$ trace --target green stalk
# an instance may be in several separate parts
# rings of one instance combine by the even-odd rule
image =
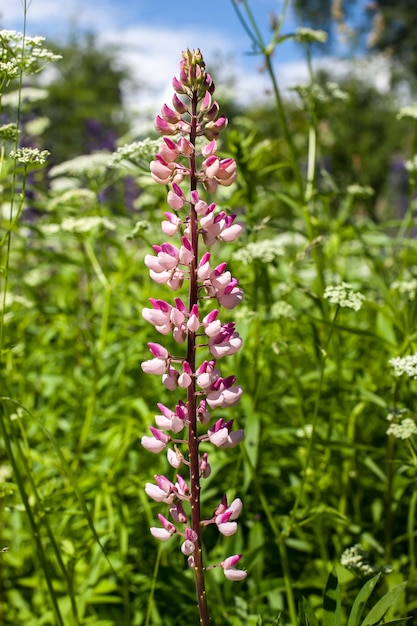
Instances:
[[[313,455],[313,447],[319,412],[319,409],[323,387],[325,367],[327,356],[327,352],[334,329],[334,325],[336,321],[340,307],[338,304],[332,321],[327,339],[325,345],[321,350],[321,354],[319,366],[319,377],[314,407],[312,422],[312,431],[309,439],[306,458],[303,469],[303,474],[299,489],[290,515],[290,519],[288,529],[288,534],[290,534],[295,523],[296,514],[304,494],[305,486],[306,488],[308,470],[310,467]]]
[[[286,596],[290,618],[291,626],[298,626],[298,621],[296,605],[292,587],[290,567],[285,540],[289,533],[280,530],[279,526],[281,517],[277,517],[270,509],[267,498],[264,493],[262,486],[259,480],[254,466],[251,461],[245,446],[242,446],[244,458],[251,474],[252,480],[261,504],[271,529],[276,539],[283,572],[283,576]]]
[[[412,579],[414,578],[416,571],[416,543],[415,538],[416,534],[415,530],[417,510],[417,490],[414,486],[413,492],[411,496],[407,519],[408,550],[408,554],[410,562],[410,567],[409,578]]]
[[[279,119],[289,151],[289,157],[293,173],[298,190],[299,201],[304,198],[304,188],[303,181],[299,166],[299,159],[289,126],[282,98],[272,63],[272,55],[279,41],[279,30],[283,22],[289,4],[289,0],[285,0],[283,6],[279,20],[279,24],[275,31],[273,40],[268,46],[265,44],[262,36],[247,0],[242,0],[239,4],[242,5],[247,17],[247,22],[244,18],[237,2],[235,0],[231,0],[232,5],[244,29],[251,39],[255,54],[261,54],[264,58],[265,66],[271,81]]]
[[[40,531],[40,527],[35,519],[25,488],[23,476],[22,476],[13,450],[11,438],[6,427],[6,418],[9,417],[5,414],[3,403],[0,407],[0,426],[7,455],[13,470],[14,475],[32,533],[36,548],[36,552],[43,571],[45,581],[48,589],[57,626],[65,626],[59,607],[50,572],[50,567],[45,556],[45,550],[42,544]],[[22,451],[20,457],[23,458]]]

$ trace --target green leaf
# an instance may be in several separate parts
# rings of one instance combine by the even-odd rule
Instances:
[[[394,624],[401,624],[404,622],[408,622],[409,619],[413,619],[413,616],[411,615],[408,617],[402,617],[399,619],[395,619],[391,621],[393,622],[385,622],[379,626],[394,626]]]
[[[302,597],[299,609],[300,626],[319,626],[318,622],[316,618],[313,610],[308,601],[305,597]]]
[[[361,626],[376,626],[383,618],[385,614],[388,610],[396,601],[398,597],[403,591],[408,583],[404,582],[392,589],[379,600],[375,605],[369,612],[363,621]]]
[[[359,626],[360,620],[362,616],[365,605],[368,599],[372,593],[378,582],[382,574],[378,572],[378,574],[368,581],[366,583],[360,590],[354,601],[349,617],[348,621],[347,626]]]
[[[340,626],[341,612],[341,600],[340,589],[335,568],[330,573],[326,585],[323,601],[323,626]]]

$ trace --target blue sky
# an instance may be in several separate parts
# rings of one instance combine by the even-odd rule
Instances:
[[[227,81],[233,88],[235,97],[243,101],[254,100],[264,96],[269,87],[268,77],[259,71],[262,59],[248,54],[251,49],[250,40],[238,21],[231,0],[28,0],[27,21],[27,33],[31,35],[44,35],[47,39],[64,40],[70,32],[89,31],[95,32],[100,42],[115,44],[121,48],[120,58],[131,68],[132,77],[147,87],[139,92],[127,94],[131,105],[141,110],[159,107],[168,96],[172,77],[176,73],[182,49],[199,47],[202,51],[209,70],[217,77],[210,64],[220,72],[220,81]],[[306,81],[306,68],[301,48],[290,42],[279,47],[275,56],[278,80],[284,90],[288,85]],[[266,41],[270,39],[269,18],[272,12],[279,13],[282,8],[283,0],[251,0],[249,4]],[[23,27],[23,0],[1,0],[0,7],[1,27],[21,31]],[[299,25],[290,9],[287,14],[282,33],[292,32]]]

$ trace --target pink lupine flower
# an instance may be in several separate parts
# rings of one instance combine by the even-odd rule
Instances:
[[[220,516],[218,516],[219,520],[216,519],[216,523],[218,530],[222,535],[227,536],[231,536],[237,532],[238,527],[237,523],[233,521],[229,521],[230,517],[231,517],[231,513],[225,513]]]
[[[207,401],[210,407],[214,408],[219,407],[224,408],[228,406],[232,406],[238,402],[243,391],[240,386],[233,386],[235,381],[235,376],[232,375],[224,379],[218,376],[213,383],[207,395]]]
[[[162,184],[166,184],[172,180],[175,174],[175,165],[171,163],[167,163],[160,155],[156,155],[156,160],[151,162],[150,167],[152,177],[157,183]]]
[[[164,476],[155,475],[156,485],[151,483],[146,483],[145,487],[145,491],[149,497],[156,501],[163,502],[170,504],[175,497],[175,487],[173,483],[168,479]]]
[[[172,189],[168,192],[167,201],[171,208],[177,211],[181,209],[184,205],[186,201],[186,197],[181,189],[177,183],[172,183]]]
[[[192,332],[196,332],[200,326],[199,317],[199,313],[198,306],[194,304],[190,312],[189,318],[187,324],[186,324],[188,329]]]
[[[175,110],[181,115],[182,115],[188,111],[186,104],[174,93],[172,99],[172,103]]]
[[[231,309],[242,301],[243,292],[223,261],[211,269],[211,254],[206,251],[199,255],[199,242],[208,248],[216,242],[232,242],[241,234],[242,226],[235,222],[236,217],[200,197],[198,188],[203,186],[210,194],[220,185],[230,186],[236,178],[236,162],[231,158],[222,158],[217,153],[217,137],[227,124],[227,119],[219,114],[219,106],[212,96],[215,88],[212,78],[206,71],[201,51],[183,51],[178,78],[173,79],[172,107],[165,104],[155,120],[155,128],[164,134],[158,152],[150,166],[152,178],[160,185],[171,184],[166,201],[174,212],[185,211],[182,220],[176,213],[166,212],[160,228],[167,237],[181,236],[178,246],[166,242],[153,246],[154,254],[145,255],[145,264],[152,280],[175,291],[188,284],[187,299],[176,298],[173,303],[151,297],[151,307],[145,307],[141,316],[163,335],[171,334],[178,344],[188,343],[181,356],[173,356],[160,344],[148,344],[153,358],[142,363],[142,370],[146,373],[161,375],[163,385],[170,390],[186,389],[187,402],[179,401],[173,411],[159,402],[159,414],[154,417],[157,428],[150,427],[152,436],[142,438],[143,446],[154,453],[167,449],[167,462],[174,468],[184,467],[189,473],[190,484],[178,473],[175,485],[165,476],[155,475],[156,484],[146,483],[145,491],[153,500],[169,504],[171,518],[177,524],[187,524],[187,514],[184,507],[191,508],[190,523],[183,532],[177,531],[176,526],[160,515],[161,528],[152,527],[151,532],[155,538],[164,541],[177,532],[185,537],[180,550],[187,556],[189,566],[194,568],[201,624],[208,626],[209,618],[205,597],[203,572],[208,568],[221,566],[229,580],[242,580],[247,572],[234,568],[241,555],[231,556],[219,565],[204,567],[201,528],[213,523],[224,536],[235,534],[242,503],[237,497],[229,506],[225,497],[209,520],[202,520],[200,508],[200,480],[209,476],[211,471],[207,453],[200,454],[200,444],[210,442],[217,447],[230,448],[243,440],[243,430],[233,430],[233,420],[218,419],[213,425],[209,410],[233,406],[239,401],[242,391],[233,374],[223,379],[215,361],[238,351],[243,343],[233,321],[221,324],[218,307],[208,311],[203,309],[208,299],[215,299],[220,306]],[[171,438],[185,429],[185,441]],[[185,456],[177,445],[188,447]],[[205,425],[205,434],[199,434]]]
[[[226,117],[222,116],[215,121],[210,122],[206,125],[204,134],[208,139],[212,139],[217,137],[220,133],[220,132],[226,128],[228,122]]]
[[[163,527],[161,528],[155,527],[151,527],[150,530],[151,534],[157,539],[161,541],[167,541],[172,535],[176,533],[176,529],[175,525],[170,522],[162,515],[158,513],[158,517]]]
[[[220,305],[221,305],[228,309],[232,309],[243,301],[243,290],[237,286],[237,279],[232,279],[228,285],[223,289],[219,289],[216,294],[216,297]]]
[[[211,95],[209,91],[206,91],[204,97],[201,102],[200,107],[200,111],[203,112],[207,112],[210,107],[211,107],[212,99]]]
[[[182,466],[184,461],[184,457],[176,447],[175,451],[170,448],[168,448],[167,453],[167,458],[168,462],[173,468],[177,469]]]
[[[159,156],[167,163],[175,162],[179,152],[177,145],[173,140],[168,137],[164,137],[159,148]]]
[[[177,477],[177,482],[175,485],[177,492],[177,497],[181,500],[188,500],[189,498],[189,488],[186,482],[182,477],[182,476],[178,474]]]
[[[195,149],[193,144],[188,140],[184,137],[181,137],[178,141],[178,148],[181,154],[186,157],[189,157],[194,153]]]
[[[200,460],[200,475],[204,477],[204,478],[208,478],[210,476],[211,472],[211,467],[209,462],[208,461],[208,454],[206,453],[205,452]]]
[[[179,502],[173,503],[170,506],[170,514],[173,520],[178,523],[186,523],[187,521],[187,517],[181,502],[177,501]]]
[[[212,121],[216,119],[218,115],[219,111],[219,107],[218,103],[215,101],[211,104],[210,108],[207,111],[204,116],[204,119],[208,121]]]
[[[205,425],[209,423],[210,421],[210,414],[207,408],[207,403],[206,399],[202,399],[199,404],[197,408],[197,418],[201,424]]]
[[[202,164],[203,169],[204,173],[207,178],[211,179],[215,178],[220,166],[220,158],[215,155],[211,154]]]
[[[201,152],[204,157],[208,157],[214,155],[216,155],[215,154],[217,150],[217,144],[216,140],[213,139],[213,140],[203,147]]]
[[[202,389],[207,389],[211,387],[217,379],[217,374],[214,368],[215,361],[210,361],[205,360],[198,368],[196,371],[196,381],[198,386]]]
[[[224,227],[221,232],[218,236],[218,239],[224,242],[232,242],[238,237],[239,237],[243,230],[243,226],[238,223],[233,223],[237,215],[231,215],[226,217]]]
[[[199,280],[204,281],[205,279],[209,278],[211,272],[210,265],[210,260],[211,256],[210,253],[205,253],[202,257],[198,265],[197,272],[197,276]]]
[[[175,390],[178,386],[179,373],[173,366],[169,366],[166,372],[162,377],[162,383],[167,389],[171,391]]]
[[[164,450],[171,439],[170,437],[161,431],[151,426],[150,429],[152,433],[153,437],[147,436],[143,436],[141,440],[142,446],[149,451],[156,454]]]
[[[164,347],[159,344],[153,343],[148,343],[148,347],[155,358],[145,361],[141,365],[142,369],[145,373],[162,375],[167,371],[168,367],[169,353]]]
[[[171,135],[176,133],[176,124],[169,123],[160,116],[159,115],[155,117],[154,125],[156,130],[165,134],[166,135]]]
[[[247,572],[243,570],[239,570],[235,569],[235,565],[238,563],[242,556],[243,555],[235,555],[225,559],[220,565],[223,568],[225,577],[229,580],[233,581],[237,581],[245,579],[247,575]]]
[[[235,181],[237,173],[236,166],[236,162],[231,158],[221,159],[216,175],[216,179],[220,184],[225,186],[229,186]]]
[[[240,498],[236,498],[232,501],[230,505],[227,504],[227,499],[225,496],[217,509],[215,513],[216,515],[216,524],[222,521],[217,519],[218,518],[227,513],[229,520],[234,520],[238,518],[242,510],[243,506],[242,502]]]
[[[187,556],[192,554],[195,549],[195,543],[198,537],[196,533],[190,528],[186,528],[185,533],[185,541],[181,546],[181,550],[183,554]]]
[[[224,324],[219,333],[210,339],[208,344],[210,352],[215,358],[221,358],[227,355],[232,355],[240,349],[242,344],[242,340],[239,335],[234,329],[235,325],[234,323]]]
[[[165,104],[164,104],[161,111],[162,116],[164,120],[170,123],[176,124],[179,120],[180,122],[181,117],[178,113],[178,112],[173,110]]]
[[[165,212],[164,214],[167,219],[161,222],[161,229],[164,234],[168,236],[173,236],[179,232],[182,221],[178,216],[174,214],[169,212]]]
[[[157,425],[161,429],[170,431],[176,434],[182,431],[185,426],[185,421],[179,417],[177,413],[172,411],[159,402],[157,407],[161,410],[161,415],[155,415],[155,421]]]
[[[232,432],[233,420],[226,422],[221,418],[215,424],[212,428],[208,430],[207,434],[210,442],[217,447],[227,448],[234,447],[244,439],[244,431],[240,429]]]
[[[152,309],[148,308],[141,309],[143,318],[154,326],[159,333],[163,334],[168,334],[172,329],[171,318],[170,320],[172,306],[162,300],[156,300],[150,297],[150,301],[153,307]]]
[[[179,375],[178,380],[178,386],[183,387],[181,388],[186,388],[190,386],[192,382],[193,372],[190,366],[187,361],[184,361],[183,366],[183,370],[181,374]]]
[[[168,278],[167,284],[173,291],[177,291],[182,285],[185,277],[185,275],[183,271],[175,270],[173,274],[172,273],[169,279]]]
[[[163,490],[158,487],[158,486],[151,483],[146,483],[145,488],[145,493],[152,499],[157,502],[162,502],[166,501],[167,495]]]
[[[226,389],[224,388],[210,390],[207,395],[207,402],[210,408],[226,408],[230,406],[233,406],[238,403],[243,392],[242,388],[238,386],[231,387]]]
[[[213,427],[209,429],[207,433],[209,439],[211,443],[217,447],[221,447],[226,442],[229,435],[230,430],[227,422],[224,422],[223,418],[220,418]]]
[[[186,237],[182,237],[182,245],[179,251],[179,262],[184,265],[190,265],[194,258],[194,254],[192,248],[191,243]]]
[[[219,312],[216,308],[208,314],[203,318],[202,322],[204,326],[204,333],[209,337],[214,337],[220,333],[221,327],[221,322],[217,318]]]

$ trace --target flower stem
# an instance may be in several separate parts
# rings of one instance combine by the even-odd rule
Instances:
[[[191,385],[188,387],[187,400],[188,417],[189,421],[188,442],[190,470],[191,512],[191,527],[197,536],[194,553],[194,572],[198,606],[201,626],[209,626],[210,622],[205,588],[204,571],[202,553],[201,526],[200,493],[199,448],[199,444],[197,428],[197,415],[195,377],[193,377]],[[198,295],[197,272],[198,248],[198,228],[197,215],[193,204],[191,204],[190,217],[191,244],[193,252],[193,259],[190,266],[189,299],[189,311],[197,303]],[[187,344],[187,360],[193,373],[196,371],[196,332],[189,332]],[[190,135],[190,141],[195,147],[197,116],[197,95],[195,91],[192,100],[192,115]],[[190,192],[195,191],[197,187],[196,162],[195,151],[190,157]]]

